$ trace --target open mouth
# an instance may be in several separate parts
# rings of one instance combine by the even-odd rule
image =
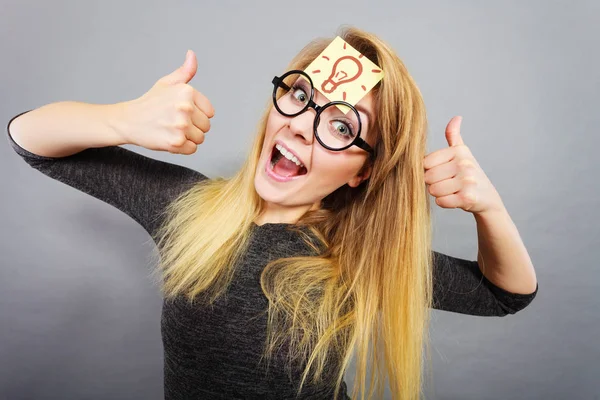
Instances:
[[[298,160],[294,161],[295,157],[294,157],[278,144],[275,144],[272,149],[270,160],[270,169],[276,174],[283,177],[288,178],[307,174],[307,168]]]

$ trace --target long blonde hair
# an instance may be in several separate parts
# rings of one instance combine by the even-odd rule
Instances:
[[[419,90],[403,63],[387,44],[374,35],[353,27],[342,27],[337,34],[384,70],[385,76],[373,90],[376,117],[374,129],[376,158],[369,178],[356,188],[344,185],[323,199],[321,209],[308,211],[295,225],[306,228],[317,239],[317,246],[303,230],[298,229],[304,240],[317,251],[313,255],[284,258],[270,262],[261,274],[261,287],[268,301],[267,338],[263,354],[267,358],[284,342],[288,342],[290,360],[300,360],[305,366],[298,392],[308,379],[317,383],[334,355],[342,362],[334,389],[337,397],[344,374],[356,350],[356,374],[352,396],[365,399],[367,366],[371,365],[368,397],[382,398],[386,379],[394,399],[416,399],[422,395],[422,352],[424,344],[430,361],[428,329],[432,296],[430,205],[424,181],[422,161],[426,151],[427,125],[425,106]],[[230,179],[217,178],[200,182],[174,200],[166,209],[164,222],[153,236],[159,251],[160,259],[155,272],[162,280],[162,292],[167,299],[183,294],[191,301],[201,297],[211,303],[224,293],[231,280],[235,265],[247,248],[253,223],[265,205],[254,188],[254,176],[265,137],[267,118],[272,105],[269,101],[260,121],[256,137],[246,160],[241,169]],[[288,69],[305,69],[333,38],[318,38],[306,45],[291,62]]]

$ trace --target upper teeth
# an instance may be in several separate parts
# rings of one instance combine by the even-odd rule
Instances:
[[[276,144],[276,146],[275,146],[283,156],[289,160],[293,161],[297,165],[301,167],[304,165],[298,160],[296,156],[292,155],[292,153],[288,151],[282,146],[280,144]]]

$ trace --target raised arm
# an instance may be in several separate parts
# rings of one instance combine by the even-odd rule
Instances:
[[[197,71],[197,61],[194,52],[189,49],[184,64],[169,74],[162,77],[144,94],[137,99],[110,105],[99,105],[68,101],[52,103],[17,115],[7,123],[8,140],[15,151],[31,166],[44,174],[114,206],[127,214],[140,224],[152,235],[159,222],[159,218],[165,206],[180,193],[195,183],[208,178],[200,173],[185,167],[153,159],[121,147],[122,144],[132,144],[152,150],[188,155],[194,153],[210,128],[210,120],[214,115],[213,106],[205,96],[188,84]]]

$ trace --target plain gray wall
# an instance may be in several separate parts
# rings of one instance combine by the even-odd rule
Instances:
[[[188,47],[198,54],[198,72],[190,84],[210,98],[217,112],[206,140],[193,156],[174,155],[130,146],[125,147],[151,157],[195,168],[210,177],[229,176],[240,167],[261,112],[271,93],[271,80],[308,41],[317,36],[332,36],[341,24],[351,24],[377,34],[393,46],[423,91],[430,121],[429,152],[448,146],[443,131],[451,116],[463,115],[462,137],[499,192],[524,241],[535,266],[540,287],[538,297],[523,312],[503,318],[479,317],[436,311],[432,323],[434,383],[426,392],[428,399],[598,399],[600,367],[599,268],[598,196],[600,7],[593,1],[523,1],[339,2],[164,2],[70,1],[38,2],[31,1],[3,1],[0,15],[1,115],[4,126],[16,113],[57,101],[72,100],[105,104],[138,98],[160,78],[181,65]],[[0,399],[160,399],[163,394],[163,356],[160,335],[160,295],[149,279],[149,257],[154,248],[144,230],[119,210],[34,171],[13,152],[5,138],[0,150],[2,192],[0,242]],[[476,226],[471,213],[435,207],[433,248],[454,256],[476,260],[477,245]],[[350,388],[354,370],[346,372]]]

